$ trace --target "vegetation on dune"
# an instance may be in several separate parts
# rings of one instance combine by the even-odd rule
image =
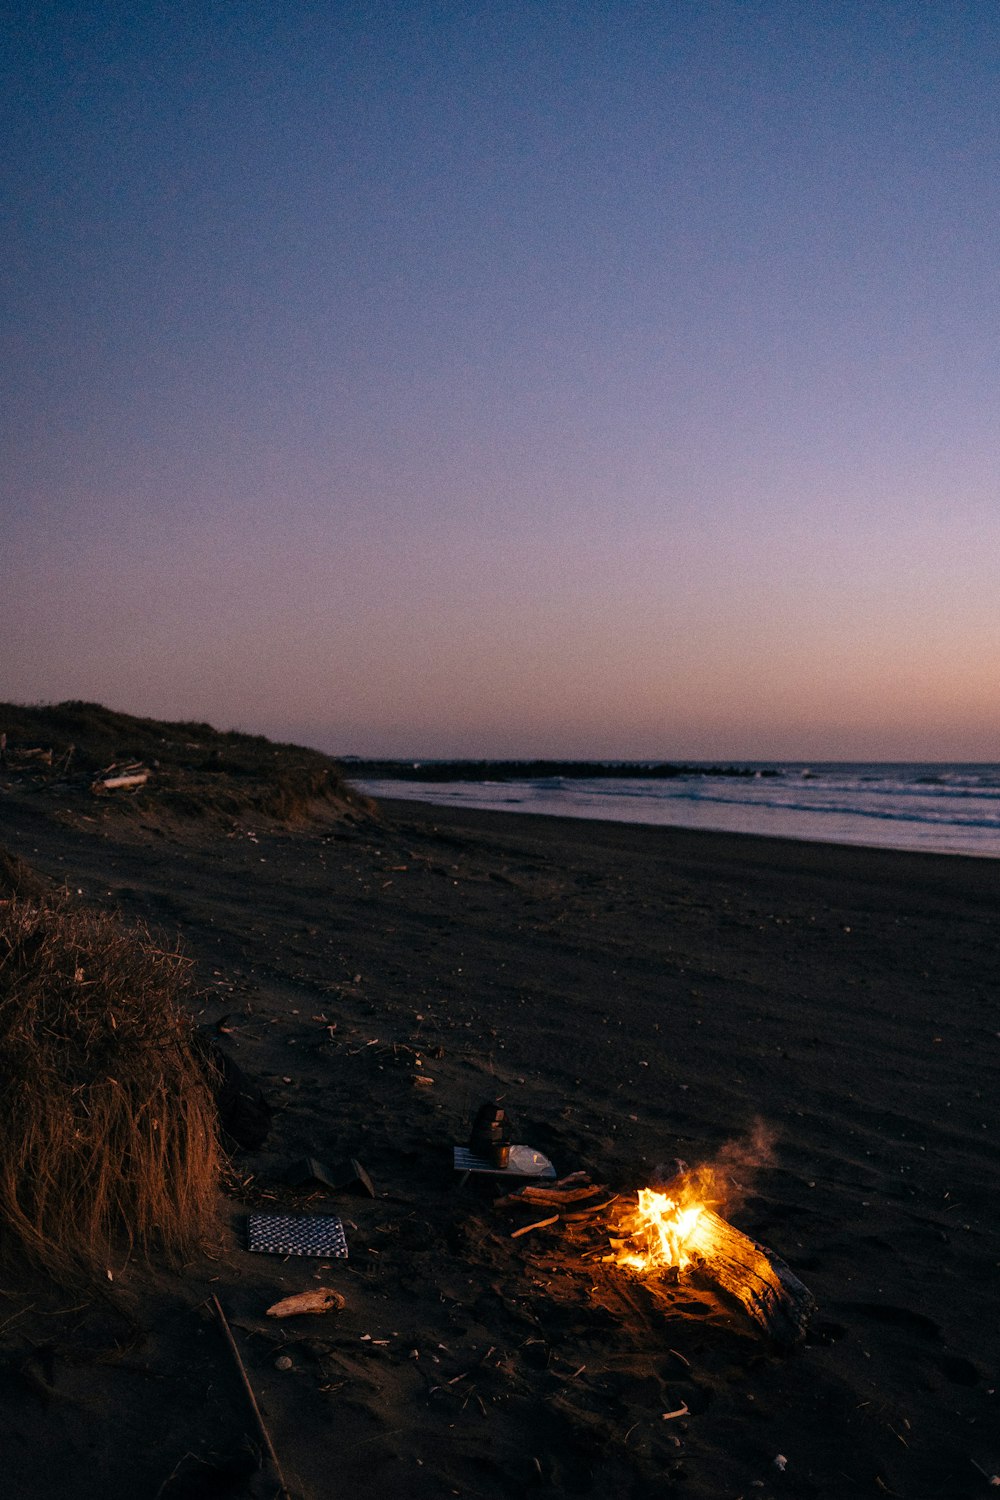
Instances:
[[[162,1254],[173,1261],[188,1255],[214,1233],[221,1161],[216,1107],[205,1064],[194,1043],[193,1021],[182,1003],[191,982],[189,962],[178,954],[160,951],[144,928],[130,930],[109,915],[75,906],[65,894],[39,901],[13,896],[0,903],[0,1247],[5,1259],[24,1258],[62,1280],[105,1272],[132,1255]]]
[[[132,803],[185,817],[260,815],[289,823],[318,811],[357,817],[371,810],[371,805],[348,785],[337,762],[318,751],[234,731],[222,732],[205,723],[160,721],[124,715],[96,704],[73,701],[35,707],[0,703],[0,733],[6,733],[8,771],[30,778],[40,787],[57,785],[67,792],[99,790],[99,778],[109,767],[136,764],[150,771],[149,779],[132,797],[118,800],[120,806]]]

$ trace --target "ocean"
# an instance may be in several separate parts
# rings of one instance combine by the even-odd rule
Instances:
[[[441,805],[739,832],[808,840],[1000,858],[1000,764],[778,763],[732,763],[753,774],[733,776],[703,774],[711,768],[692,766],[692,773],[660,780],[630,778],[623,763],[620,775],[495,781],[360,780],[356,784],[369,796],[413,799]]]

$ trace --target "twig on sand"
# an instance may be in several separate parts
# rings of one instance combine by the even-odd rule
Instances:
[[[610,1207],[617,1199],[619,1195],[615,1194],[597,1204],[589,1205],[584,1209],[564,1215],[566,1222],[573,1222],[582,1221],[593,1217]]]
[[[550,1226],[559,1221],[559,1215],[557,1214],[547,1218],[519,1228],[511,1233],[510,1238],[517,1238],[527,1234],[534,1230]]]
[[[162,1483],[152,1500],[161,1500],[161,1498],[178,1474],[182,1467],[188,1459],[197,1459],[197,1456],[189,1450],[179,1459],[170,1473]]]
[[[215,1312],[236,1364],[267,1452],[280,1487],[280,1500],[291,1500],[291,1496],[268,1428],[263,1417],[247,1372],[227,1319],[217,1296],[213,1294],[211,1300]]]

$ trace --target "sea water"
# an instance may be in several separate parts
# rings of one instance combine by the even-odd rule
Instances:
[[[800,839],[1000,858],[1000,764],[744,763],[735,767],[750,774],[737,776],[686,774],[661,780],[630,777],[625,763],[610,776],[502,781],[359,781],[359,789],[376,798],[409,798],[440,805],[751,833]]]

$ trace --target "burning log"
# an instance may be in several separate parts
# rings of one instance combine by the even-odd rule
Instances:
[[[645,1275],[672,1271],[737,1303],[753,1324],[776,1345],[791,1346],[803,1339],[816,1305],[811,1294],[778,1257],[727,1222],[704,1201],[705,1183],[700,1174],[683,1174],[660,1191],[639,1190],[637,1207],[619,1222],[618,1237],[611,1240],[616,1252],[606,1259]]]
[[[740,1304],[751,1321],[772,1341],[783,1346],[792,1346],[804,1338],[816,1305],[812,1295],[782,1260],[707,1208],[702,1212],[689,1243],[692,1255],[691,1279],[723,1293]]]

